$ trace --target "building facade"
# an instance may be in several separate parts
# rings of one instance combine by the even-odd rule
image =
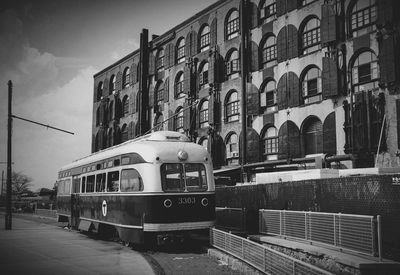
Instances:
[[[240,166],[249,177],[259,171],[335,166],[345,168],[368,167],[400,167],[400,157],[399,20],[393,14],[398,4],[393,0],[251,0],[224,0],[219,1],[163,34],[149,38],[147,29],[142,30],[140,48],[95,75],[94,79],[92,152],[112,146],[146,133],[163,129],[186,133],[192,140],[208,148],[211,153],[215,168],[229,171]]]

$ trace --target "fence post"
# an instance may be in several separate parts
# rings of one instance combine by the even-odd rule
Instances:
[[[305,239],[308,240],[308,230],[307,217],[308,213],[304,211],[305,226]]]
[[[263,227],[262,229],[263,224],[262,219],[262,209],[259,209],[259,233],[262,233],[263,231]]]
[[[379,260],[381,263],[382,259],[382,247],[381,224],[381,217],[379,214],[377,217],[378,236],[378,254]]]
[[[334,246],[337,246],[337,234],[336,229],[337,231],[336,224],[336,214],[333,214],[333,221],[334,225],[333,223],[334,233]]]

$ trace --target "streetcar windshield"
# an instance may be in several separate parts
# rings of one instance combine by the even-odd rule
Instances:
[[[206,170],[204,165],[196,163],[184,164],[176,163],[170,164],[162,164],[161,168],[162,186],[164,191],[169,192],[190,192],[203,191],[207,190]]]

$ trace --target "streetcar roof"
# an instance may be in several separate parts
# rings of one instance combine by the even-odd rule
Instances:
[[[63,171],[82,166],[106,160],[118,156],[131,153],[135,153],[141,156],[145,162],[153,162],[157,161],[164,162],[179,162],[178,151],[185,151],[188,155],[187,161],[194,162],[204,162],[208,157],[208,153],[206,149],[200,145],[193,143],[184,135],[180,133],[171,131],[159,131],[113,146],[92,154],[86,157],[73,161],[73,162],[62,167],[60,171]]]

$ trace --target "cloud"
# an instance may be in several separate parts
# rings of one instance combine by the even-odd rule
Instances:
[[[59,128],[74,132],[75,136],[13,118],[13,135],[12,139],[13,147],[13,170],[20,171],[33,179],[32,191],[42,187],[52,188],[57,177],[57,173],[62,166],[76,159],[89,154],[91,150],[91,133],[93,90],[93,76],[98,70],[90,66],[82,67],[84,63],[77,58],[58,57],[51,53],[41,51],[31,46],[23,31],[23,23],[13,11],[0,12],[0,90],[5,99],[8,79],[13,81],[13,114],[28,119]],[[0,105],[0,162],[6,161],[7,127],[7,100],[1,100]],[[67,78],[63,72],[68,69],[75,73]],[[6,167],[1,165],[0,169],[4,171]]]
[[[140,45],[137,40],[133,38],[128,38],[130,39],[120,40],[120,41],[116,43],[114,50],[110,53],[110,56],[113,61],[116,61],[122,58],[132,52],[138,49]]]

